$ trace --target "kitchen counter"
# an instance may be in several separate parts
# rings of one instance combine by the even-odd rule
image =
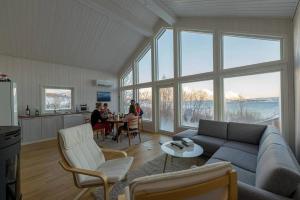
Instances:
[[[91,117],[91,112],[85,112],[51,113],[42,114],[38,116],[19,116],[19,123],[21,127],[22,144],[28,144],[57,138],[57,132],[61,129],[67,128],[80,125],[87,122],[87,119]]]
[[[58,113],[60,112],[54,113],[46,113],[42,114],[35,116],[37,115],[29,115],[31,116],[23,115],[19,115],[18,117],[19,119],[34,118],[41,117],[56,116],[67,115],[82,114],[91,114],[91,112],[89,111],[85,111],[83,112],[74,112]]]

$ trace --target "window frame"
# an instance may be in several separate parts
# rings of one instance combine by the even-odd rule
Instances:
[[[215,103],[216,99],[215,94],[215,80],[213,78],[209,77],[206,78],[194,79],[183,80],[178,82],[178,114],[177,118],[178,120],[178,124],[180,128],[192,128],[194,129],[199,127],[197,127],[187,126],[182,124],[182,118],[181,120],[182,110],[182,84],[189,83],[197,82],[212,81],[213,85],[213,102],[214,102],[213,106],[214,112],[213,111],[214,117],[213,115],[213,120],[216,120],[216,107]]]
[[[220,61],[220,70],[224,71],[228,71],[238,69],[256,67],[262,67],[266,66],[282,64],[283,63],[285,59],[284,60],[285,55],[283,49],[284,51],[284,44],[283,40],[284,40],[282,36],[271,36],[252,34],[239,33],[227,32],[222,32],[220,35],[220,43],[219,41],[220,46],[219,50],[220,58],[219,63]],[[257,39],[274,40],[279,40],[280,42],[280,60],[271,61],[253,64],[247,65],[237,66],[239,67],[224,68],[224,36],[238,37],[241,38]]]
[[[134,72],[132,67],[130,66],[122,75],[120,79],[120,84],[121,82],[120,86],[123,87],[129,87],[134,85]],[[132,84],[128,85],[124,85],[124,78],[130,74],[131,72],[132,74]]]
[[[123,107],[124,109],[125,104],[124,106],[124,91],[132,91],[132,99],[135,99],[135,89],[133,88],[124,88],[120,90],[120,113],[128,114],[127,113],[129,112],[124,112]],[[128,107],[129,109],[129,104]]]
[[[154,70],[153,69],[153,49],[151,45],[151,44],[148,43],[143,49],[141,52],[134,61],[135,74],[136,80],[134,84],[138,85],[139,84],[145,84],[153,82],[153,78],[152,75]],[[151,50],[150,57],[151,55],[150,61],[151,59],[151,67],[150,71],[151,69],[150,77],[151,77],[150,81],[140,83],[139,80],[139,63],[149,51],[150,50]]]
[[[181,78],[185,78],[202,75],[203,74],[207,74],[214,73],[216,70],[216,59],[215,52],[216,50],[215,41],[216,43],[215,38],[216,32],[212,30],[195,29],[191,29],[185,28],[184,29],[180,29],[177,31],[178,37],[177,45],[178,51],[177,55],[178,59],[178,77]],[[213,56],[212,70],[208,72],[197,73],[183,76],[182,73],[182,32],[189,32],[201,34],[211,34],[212,36],[212,58]]]
[[[136,99],[138,103],[140,103],[139,100],[139,91],[140,89],[144,89],[151,88],[151,113],[152,111],[151,115],[151,119],[150,120],[148,119],[143,118],[143,122],[153,122],[154,115],[153,110],[154,106],[153,108],[154,101],[153,103],[153,89],[152,85],[145,85],[147,86],[142,85],[142,86],[136,88]]]
[[[289,96],[290,90],[286,90],[287,85],[290,85],[288,75],[290,75],[289,68],[290,63],[289,52],[289,35],[277,33],[278,34],[268,34],[256,32],[255,34],[241,31],[234,32],[230,32],[215,28],[211,29],[204,29],[200,27],[192,28],[190,26],[180,27],[174,27],[164,26],[156,32],[157,33],[146,42],[141,48],[142,49],[131,62],[133,67],[133,76],[134,82],[132,86],[121,87],[119,91],[132,89],[134,97],[138,97],[138,89],[141,88],[152,87],[152,121],[151,125],[156,132],[161,131],[159,130],[158,95],[158,91],[160,87],[168,85],[174,85],[174,101],[175,105],[174,110],[174,132],[182,131],[187,128],[194,128],[187,126],[181,126],[181,84],[184,83],[213,80],[214,100],[214,120],[224,120],[224,78],[228,78],[238,76],[243,76],[259,74],[271,72],[280,72],[281,81],[280,90],[281,99],[280,100],[280,120],[282,132],[284,135],[288,133],[291,117],[289,113],[291,110],[289,104],[291,100]],[[276,39],[280,40],[280,53],[281,59],[278,61],[274,61],[238,67],[233,68],[223,69],[223,35],[238,36],[261,39]],[[182,72],[181,43],[181,32],[184,31],[197,32],[207,34],[212,34],[213,42],[213,62],[212,71],[184,76],[181,76]],[[173,29],[173,34],[174,78],[163,80],[158,80],[157,57],[157,45],[156,39],[163,33],[165,29]],[[151,82],[138,83],[138,69],[137,64],[147,52],[151,47],[151,62],[152,66],[151,71]]]
[[[175,59],[176,55],[174,51],[175,47],[174,42],[174,35],[176,31],[174,28],[168,27],[162,27],[154,37],[153,41],[154,45],[152,46],[154,46],[153,50],[154,54],[154,60],[155,70],[153,70],[154,72],[154,80],[151,81],[167,81],[172,80],[176,77],[175,66]],[[167,30],[172,30],[173,32],[173,37],[172,35],[173,43],[173,51],[172,49],[173,58],[172,56],[173,62],[173,76],[172,78],[162,79],[159,78],[159,72],[158,55],[158,41],[161,37]]]
[[[226,121],[226,116],[225,118],[226,113],[225,108],[225,103],[226,103],[224,91],[225,87],[224,86],[224,80],[230,78],[236,78],[246,76],[251,76],[267,74],[274,73],[279,73],[280,84],[279,103],[279,111],[280,131],[284,130],[283,129],[283,110],[284,102],[283,104],[284,99],[285,91],[283,91],[283,75],[284,71],[280,69],[275,69],[271,70],[258,72],[253,71],[252,73],[245,73],[235,74],[231,76],[227,75],[222,77],[222,100],[221,98],[222,104],[222,121]],[[243,122],[237,122],[240,123],[245,123]]]
[[[75,97],[75,88],[73,87],[71,87],[57,86],[46,85],[41,87],[41,113],[54,113],[58,111],[59,112],[69,112],[73,110],[74,110],[75,101],[74,103]],[[71,108],[69,109],[64,109],[50,110],[46,110],[45,107],[46,103],[45,105],[46,96],[45,98],[46,92],[45,94],[46,89],[58,89],[71,90]]]

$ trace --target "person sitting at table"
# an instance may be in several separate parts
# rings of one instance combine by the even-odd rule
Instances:
[[[137,116],[142,117],[143,113],[143,111],[140,106],[139,103],[137,103],[135,104],[136,110],[136,112]]]
[[[91,117],[91,124],[94,130],[95,129],[104,128],[103,125],[100,124],[100,120],[101,116],[100,112],[102,108],[102,104],[100,103],[96,103],[96,107],[94,111],[92,112]]]
[[[111,114],[109,108],[108,110],[108,105],[109,104],[105,103],[104,102],[103,107],[100,111],[100,117],[101,125],[102,123],[105,128],[105,130],[106,134],[112,133],[110,132],[112,131],[111,124],[108,122],[107,121],[109,117],[109,114]]]
[[[130,105],[129,109],[129,113],[127,114],[123,120],[124,124],[124,125],[119,127],[118,129],[118,133],[117,134],[115,138],[114,136],[114,140],[118,140],[117,139],[123,130],[126,131],[128,126],[128,121],[129,121],[134,118],[136,117],[136,112],[135,105]]]
[[[130,101],[130,105],[135,105],[136,103],[134,99],[133,99]]]

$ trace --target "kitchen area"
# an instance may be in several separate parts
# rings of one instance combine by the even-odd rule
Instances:
[[[82,124],[88,122],[91,114],[89,111],[81,111],[77,112],[70,112],[62,113],[56,112],[58,113],[41,114],[37,116],[33,115],[33,116],[22,115],[18,116],[19,124],[21,128],[22,140],[21,139],[22,145],[54,139],[57,137],[58,130]]]

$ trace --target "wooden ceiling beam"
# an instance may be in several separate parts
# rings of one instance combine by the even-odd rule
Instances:
[[[169,9],[169,8],[160,1],[158,0],[139,0],[141,3],[153,13],[164,21],[170,25],[172,25],[176,23],[176,16],[174,12]]]

